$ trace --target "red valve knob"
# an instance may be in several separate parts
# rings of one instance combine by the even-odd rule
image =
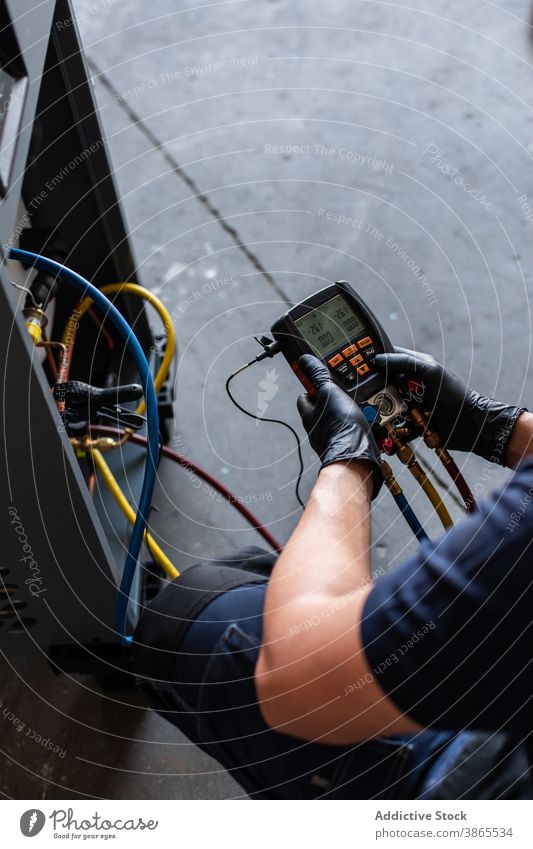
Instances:
[[[408,390],[411,395],[417,398],[422,399],[425,393],[425,387],[423,383],[415,379],[411,378],[407,378],[406,385]]]

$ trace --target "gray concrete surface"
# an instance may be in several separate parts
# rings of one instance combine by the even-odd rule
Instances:
[[[235,0],[205,4],[158,0],[76,0],[79,22],[143,281],[161,296],[173,314],[180,347],[174,443],[246,499],[284,542],[300,515],[292,487],[298,466],[291,435],[271,424],[256,425],[233,409],[224,393],[225,377],[257,352],[253,334],[265,332],[284,305],[337,278],[349,279],[380,315],[394,342],[431,351],[482,391],[527,404],[530,399],[530,303],[533,249],[528,203],[533,203],[533,74],[528,1],[507,0],[504,10],[489,2],[466,4],[445,0],[423,3],[294,0]],[[36,714],[68,755],[55,759],[12,730],[5,734],[7,759],[0,786],[7,796],[142,798],[230,798],[242,793],[230,778],[130,694],[101,694],[90,681],[52,680],[45,667],[18,671],[12,695],[30,726]],[[257,539],[234,512],[172,466],[163,464],[156,527],[167,549],[181,566]],[[256,410],[261,381],[268,378],[276,390],[267,412],[300,427],[294,404],[299,386],[281,360],[249,371],[234,386],[241,403]],[[411,538],[385,492],[374,507],[374,566],[389,569],[413,549]],[[506,475],[474,459],[459,457],[470,482],[482,496]],[[306,493],[316,476],[317,464],[306,446]],[[433,534],[439,530],[419,495],[414,504]]]

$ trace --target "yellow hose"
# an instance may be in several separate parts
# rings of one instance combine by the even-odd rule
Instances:
[[[412,449],[398,437],[392,424],[384,424],[387,431],[397,449],[396,453],[398,458],[409,470],[415,479],[421,487],[433,506],[444,528],[447,529],[453,526],[453,521],[444,503],[433,485],[422,468],[417,461],[416,456]]]
[[[413,462],[408,465],[409,470],[417,481],[432,504],[444,528],[447,529],[453,526],[453,521],[446,507],[435,488],[423,470],[417,462]]]
[[[166,378],[175,353],[175,337],[173,325],[170,314],[160,299],[148,290],[138,284],[128,283],[116,283],[103,286],[100,290],[106,295],[118,292],[127,292],[142,298],[147,301],[156,309],[164,324],[167,337],[165,353],[159,369],[154,379],[154,387],[157,395]],[[106,462],[102,454],[98,449],[89,447],[95,466],[101,474],[106,485],[131,525],[135,523],[136,515]],[[145,530],[143,539],[156,563],[162,568],[171,579],[179,577],[180,573],[148,532]],[[69,326],[71,321],[79,321],[90,308],[93,302],[90,297],[86,297],[75,309],[65,327],[64,338],[70,334]],[[144,398],[136,412],[142,415],[145,410],[145,403]],[[64,344],[68,344],[68,338]]]
[[[100,291],[107,295],[119,292],[129,293],[138,296],[150,303],[159,314],[164,324],[167,339],[164,356],[159,369],[154,379],[154,384],[156,396],[160,390],[168,374],[175,352],[175,334],[171,316],[161,300],[151,292],[141,285],[129,283],[116,283],[103,286]],[[87,297],[82,301],[77,310],[78,314],[78,320],[80,320],[93,303],[91,298]],[[145,403],[144,398],[135,412],[142,415],[145,410]]]
[[[135,523],[136,515],[118,484],[103,456],[98,449],[92,449],[91,454],[96,467],[101,474],[105,483],[108,488],[131,525]],[[144,541],[147,546],[155,561],[166,573],[172,579],[179,577],[180,573],[172,563],[149,533],[145,530],[144,537]]]

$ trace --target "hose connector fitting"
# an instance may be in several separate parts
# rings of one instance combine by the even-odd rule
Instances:
[[[24,308],[23,313],[26,327],[35,345],[37,345],[41,342],[42,336],[48,320],[46,315],[40,307],[30,306]]]
[[[381,463],[381,469],[385,485],[393,497],[397,497],[402,494],[402,489],[398,482],[394,476],[392,469],[386,461],[382,460]]]
[[[423,412],[417,407],[412,407],[409,411],[409,415],[411,419],[421,430],[424,441],[428,448],[436,450],[442,446],[441,438],[438,433],[429,427],[427,418]]]

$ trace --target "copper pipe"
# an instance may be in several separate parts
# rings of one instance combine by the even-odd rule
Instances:
[[[100,332],[105,339],[107,343],[110,350],[113,351],[114,349],[114,341],[112,336],[105,326],[102,320],[98,316],[92,308],[87,309],[88,314],[98,327]]]
[[[78,327],[79,307],[79,303],[70,315],[67,321],[63,334],[63,343],[64,350],[60,362],[56,386],[68,382],[73,351]],[[65,399],[63,393],[56,393],[56,403],[58,411],[62,415],[65,411]]]
[[[51,348],[59,348],[63,351],[65,346],[61,343],[47,340],[44,330],[43,331],[42,342],[37,343],[36,347],[46,348],[47,360],[51,370],[53,378],[57,381],[58,373],[57,365],[54,359]]]

